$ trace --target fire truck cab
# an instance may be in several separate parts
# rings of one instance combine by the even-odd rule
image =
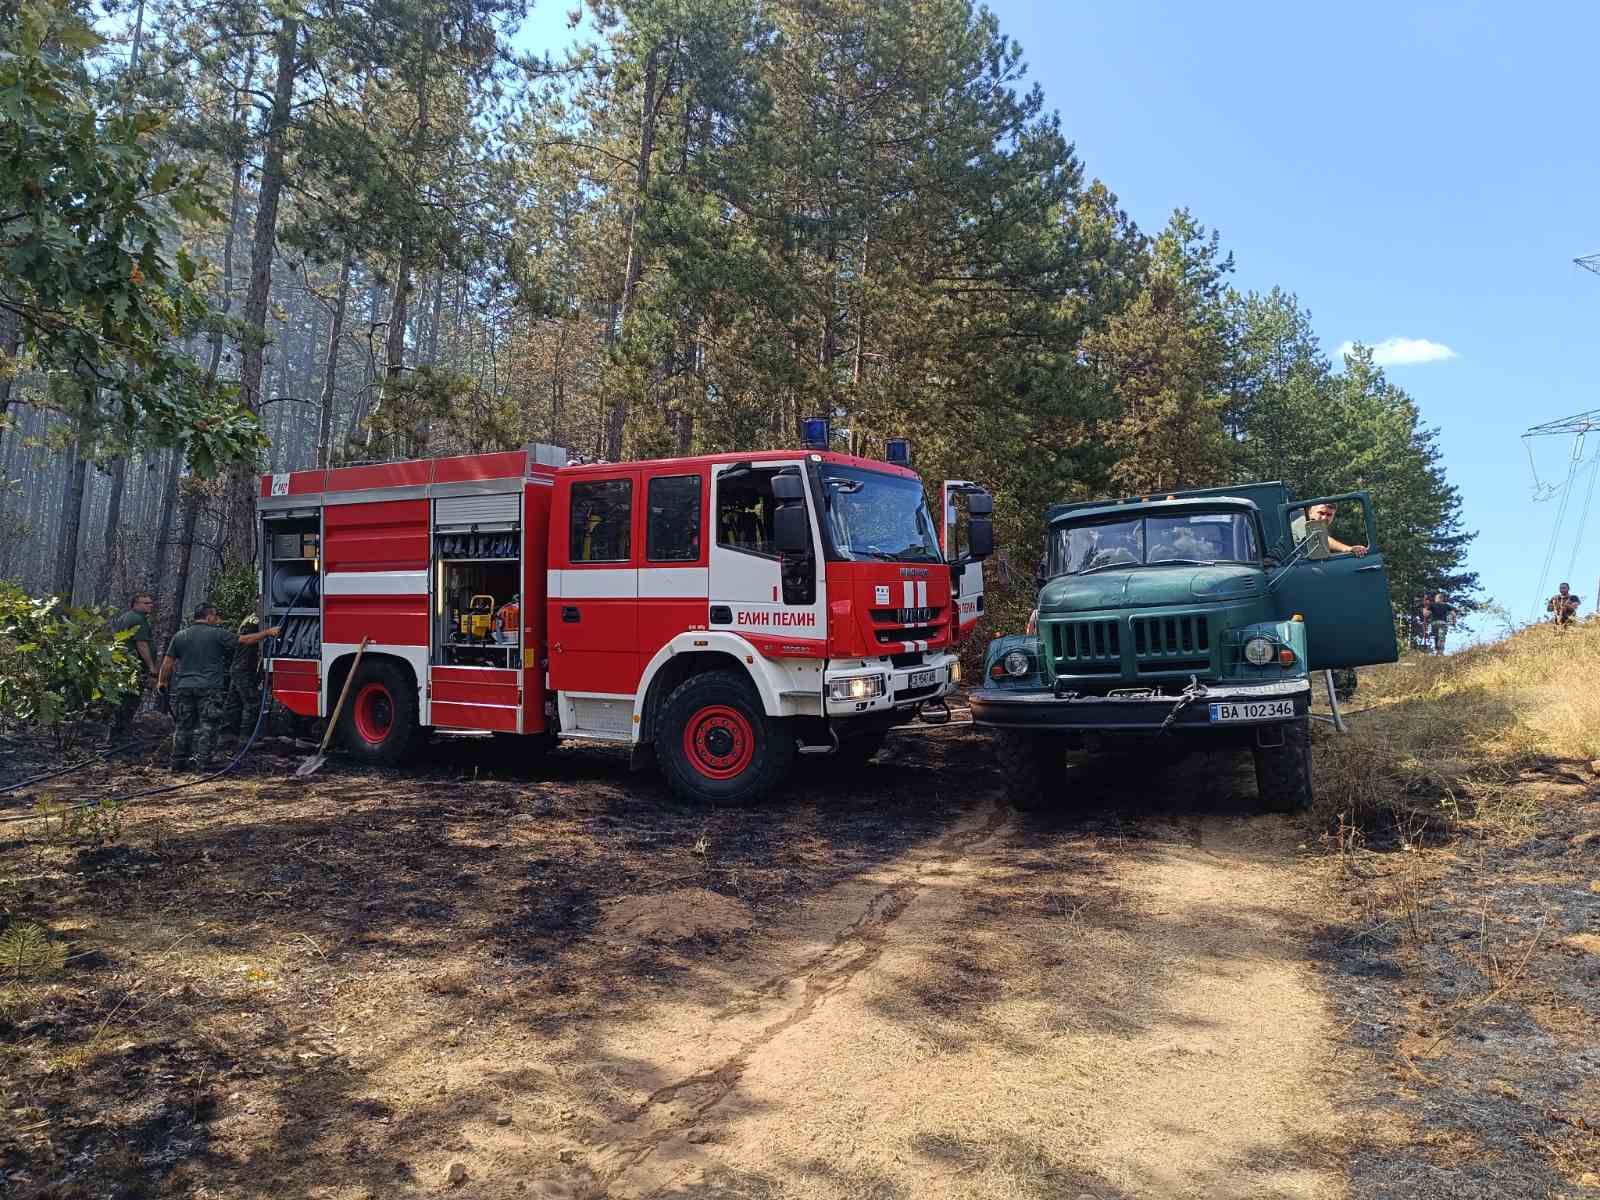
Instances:
[[[658,763],[675,792],[696,802],[739,803],[757,800],[782,780],[798,751],[867,758],[891,728],[955,689],[960,674],[955,649],[983,612],[982,561],[993,548],[990,497],[972,482],[947,482],[938,524],[928,511],[920,479],[908,467],[816,450],[772,451],[624,463],[576,465],[561,448],[541,445],[518,451],[273,474],[261,479],[262,589],[271,620],[285,631],[267,665],[274,697],[297,714],[326,717],[350,681],[338,724],[342,744],[360,761],[392,765],[414,753],[428,729],[479,730],[524,737],[532,754],[560,736],[629,743],[637,766]],[[349,678],[362,639],[368,642],[353,679]]]

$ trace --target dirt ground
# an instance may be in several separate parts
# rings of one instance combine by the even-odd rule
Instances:
[[[967,728],[915,729],[858,772],[807,767],[783,797],[758,811],[701,811],[674,804],[654,775],[630,775],[619,752],[564,748],[533,769],[484,740],[439,741],[423,770],[364,773],[334,760],[306,787],[285,778],[296,759],[267,753],[222,782],[127,808],[113,837],[0,824],[0,914],[45,923],[72,955],[57,976],[0,991],[0,1191],[9,1196],[617,1197],[845,1198],[1508,1196],[1585,1196],[1596,1114],[1595,913],[1592,788],[1571,784],[1574,828],[1542,883],[1486,875],[1451,882],[1473,848],[1418,852],[1334,844],[1306,824],[1256,814],[1247,771],[1204,757],[1154,777],[1119,759],[1074,768],[1071,805],[1045,819],[1000,807],[984,743]],[[1542,888],[1543,946],[1492,1004],[1518,1003],[1518,1025],[1488,1023],[1489,1004],[1432,1018],[1440,1046],[1419,1045],[1414,1016],[1463,949],[1449,936],[1483,888]],[[1512,1158],[1531,1190],[1448,1190],[1489,1152]],[[77,776],[58,799],[163,777],[150,762]],[[1488,934],[1475,962],[1515,970],[1521,943]],[[1462,1037],[1486,1028],[1502,1039],[1487,1066]],[[1424,901],[1431,941],[1404,935]],[[25,811],[37,794],[0,797],[0,814]],[[1594,905],[1571,900],[1574,872]]]

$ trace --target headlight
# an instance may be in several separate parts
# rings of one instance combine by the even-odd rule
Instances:
[[[1022,651],[1018,650],[1012,650],[1004,655],[1002,662],[1005,672],[1012,677],[1022,677],[1031,673],[1033,668],[1031,657]]]
[[[1274,660],[1275,654],[1275,644],[1269,639],[1262,637],[1253,637],[1244,642],[1243,653],[1247,661],[1254,665],[1266,665]]]
[[[885,681],[883,675],[862,675],[832,680],[828,683],[828,699],[835,702],[862,701],[882,696],[885,690]]]
[[[961,665],[959,661],[951,663],[950,672],[950,683],[959,683],[961,679]]]

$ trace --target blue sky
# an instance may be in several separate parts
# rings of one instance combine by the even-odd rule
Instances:
[[[1018,41],[1089,174],[1104,180],[1143,229],[1158,230],[1175,206],[1187,206],[1236,255],[1235,287],[1286,287],[1310,309],[1328,354],[1349,340],[1409,339],[1448,348],[1452,357],[1390,365],[1389,376],[1416,398],[1426,422],[1439,427],[1448,476],[1463,490],[1466,523],[1480,533],[1469,560],[1490,595],[1524,619],[1533,605],[1557,504],[1532,500],[1532,478],[1520,434],[1533,424],[1600,407],[1593,336],[1600,319],[1600,278],[1573,265],[1574,256],[1600,251],[1600,173],[1591,137],[1600,5],[1183,3],[1152,0],[1114,4],[990,0],[1005,32]],[[519,42],[535,47],[566,43],[565,3],[536,8]],[[1600,568],[1600,537],[1579,545],[1573,587],[1592,605]],[[1582,490],[1573,502],[1545,591],[1565,576]],[[1563,476],[1571,440],[1536,445],[1541,476]],[[1429,347],[1411,346],[1409,358],[1428,357]]]

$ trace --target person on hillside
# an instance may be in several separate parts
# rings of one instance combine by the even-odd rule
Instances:
[[[137,657],[139,671],[136,687],[119,701],[112,712],[108,733],[108,748],[114,749],[129,738],[133,721],[143,702],[145,692],[156,672],[156,665],[153,653],[154,640],[149,615],[156,608],[153,596],[146,592],[136,592],[130,598],[128,609],[107,626],[112,633],[133,630],[130,641]]]
[[[1441,590],[1425,596],[1422,612],[1428,639],[1432,642],[1434,653],[1443,655],[1448,630],[1455,625],[1457,610],[1449,601],[1445,593]]]
[[[1571,593],[1568,583],[1564,582],[1559,585],[1558,592],[1547,601],[1547,612],[1551,613],[1553,624],[1564,627],[1570,625],[1575,621],[1581,604],[1581,598]]]
[[[171,766],[176,772],[192,763],[200,772],[209,769],[222,723],[228,673],[235,651],[242,645],[251,647],[282,632],[278,627],[240,635],[223,628],[217,606],[204,602],[194,610],[194,622],[174,637],[161,663],[158,691],[166,694],[170,684],[175,728]]]
[[[1315,559],[1328,557],[1332,554],[1351,554],[1359,557],[1368,554],[1368,546],[1359,544],[1346,544],[1332,537],[1331,530],[1337,511],[1336,506],[1330,503],[1319,503],[1311,506],[1306,513],[1308,525],[1307,535],[1316,539],[1306,557]]]
[[[239,739],[247,739],[254,733],[260,710],[262,681],[261,652],[258,645],[241,641],[233,653],[229,666],[222,717],[222,729],[237,729]],[[257,615],[260,605],[258,596],[256,609],[245,615],[236,631],[240,638],[258,632],[261,624]]]

